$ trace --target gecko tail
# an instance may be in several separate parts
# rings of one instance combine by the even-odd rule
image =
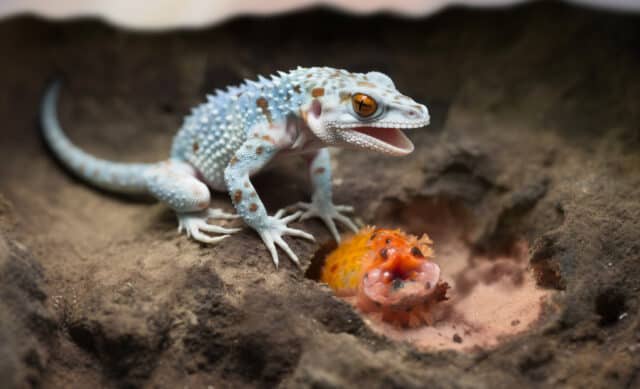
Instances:
[[[142,163],[119,163],[97,158],[82,150],[71,142],[64,133],[57,118],[56,105],[62,82],[58,80],[51,83],[45,93],[42,101],[40,117],[44,140],[56,156],[66,167],[83,180],[99,188],[119,193],[130,194],[142,194],[147,192],[144,176],[146,170],[155,165]]]

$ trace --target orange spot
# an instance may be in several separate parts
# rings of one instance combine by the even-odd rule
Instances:
[[[376,85],[372,83],[365,81],[361,81],[357,83],[358,86],[362,86],[372,88],[376,88]]]
[[[251,203],[249,207],[249,209],[251,212],[255,212],[256,211],[258,207],[256,203]]]
[[[311,90],[311,93],[312,97],[316,98],[319,97],[324,96],[325,91],[324,88],[315,88]]]
[[[242,197],[242,192],[241,190],[237,190],[234,192],[234,196],[233,199],[235,203],[239,203],[241,201]]]
[[[194,142],[192,146],[192,149],[194,153],[197,153],[198,149],[199,151],[199,146],[198,142]]]
[[[256,104],[259,108],[263,109],[268,107],[268,102],[265,97],[261,97],[256,100]]]
[[[272,122],[272,118],[271,113],[268,109],[269,104],[266,98],[262,97],[261,97],[256,100],[256,104],[261,110],[263,114],[266,118],[269,123],[271,124]]]

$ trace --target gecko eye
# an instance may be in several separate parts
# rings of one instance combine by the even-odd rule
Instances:
[[[371,97],[367,95],[361,93],[357,93],[352,96],[352,103],[353,109],[359,116],[364,117],[368,117],[374,114],[377,110],[377,102]]]

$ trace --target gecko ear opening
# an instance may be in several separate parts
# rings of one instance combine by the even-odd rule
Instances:
[[[318,99],[314,99],[311,103],[310,110],[309,108],[309,113],[313,115],[315,118],[319,118],[321,116],[322,112],[322,107],[321,103]]]

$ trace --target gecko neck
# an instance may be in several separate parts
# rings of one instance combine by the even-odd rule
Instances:
[[[294,155],[307,154],[329,146],[314,134],[302,117],[295,115],[290,115],[287,119],[287,132],[292,135],[290,137],[291,141],[290,145],[282,150],[281,154],[286,155]]]

